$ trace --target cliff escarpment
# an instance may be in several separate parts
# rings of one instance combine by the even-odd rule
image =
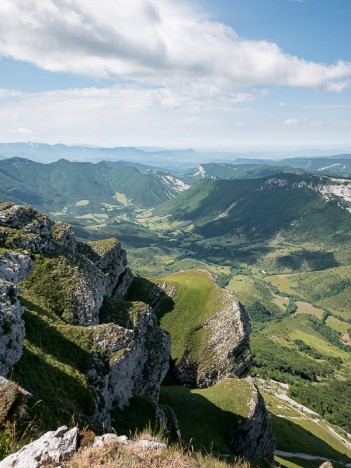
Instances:
[[[274,440],[271,423],[262,398],[248,375],[251,363],[250,342],[250,323],[247,313],[231,293],[218,287],[210,274],[203,270],[184,271],[156,281],[132,277],[124,250],[116,239],[82,243],[75,238],[71,226],[62,222],[55,222],[30,207],[7,203],[0,206],[0,286],[1,290],[0,339],[0,375],[7,376],[11,370],[11,377],[32,396],[33,404],[29,414],[39,427],[39,432],[56,429],[58,425],[69,425],[73,419],[80,426],[99,433],[128,426],[128,412],[139,422],[151,408],[153,422],[167,433],[176,432],[178,440],[198,444],[199,450],[203,449],[202,432],[206,428],[206,447],[215,451],[273,460]],[[6,399],[12,387],[5,382],[2,388]],[[168,387],[160,388],[167,374]],[[209,423],[208,414],[213,416],[214,423]]]
[[[134,300],[137,296],[152,306],[160,321],[162,327],[172,335],[172,365],[170,371],[170,378],[172,383],[189,385],[193,387],[204,388],[214,385],[224,378],[230,376],[244,377],[248,374],[251,364],[251,355],[249,339],[251,330],[249,317],[243,306],[239,303],[231,292],[220,288],[216,285],[212,276],[206,270],[191,270],[178,273],[160,280],[150,281],[137,277],[128,296]]]
[[[18,361],[22,353],[23,343],[25,331],[24,328],[24,323],[22,318],[23,310],[18,298],[19,292],[18,284],[20,280],[28,274],[32,266],[32,261],[27,253],[21,253],[4,251],[0,258],[0,304],[1,308],[0,321],[0,376],[6,376],[11,367]]]
[[[143,301],[151,305],[157,314],[161,325],[171,336],[172,344],[170,369],[167,378],[167,383],[171,387],[165,387],[161,394],[161,401],[174,408],[175,413],[179,418],[181,432],[187,434],[192,443],[197,444],[196,432],[202,433],[200,440],[204,440],[203,429],[207,425],[206,416],[202,422],[199,412],[209,414],[213,411],[213,418],[224,421],[218,428],[208,427],[210,439],[216,433],[223,433],[223,440],[216,449],[223,451],[228,446],[238,454],[249,457],[261,457],[272,463],[274,457],[275,439],[270,418],[259,390],[248,375],[251,365],[250,337],[251,327],[249,317],[245,309],[230,291],[219,288],[210,274],[204,270],[190,270],[176,273],[170,276],[152,281],[136,277],[128,298],[141,297]],[[180,385],[190,387],[192,391],[184,391]],[[192,405],[199,406],[194,410]]]
[[[44,426],[49,427],[53,419],[66,424],[74,414],[78,422],[90,424],[97,429],[112,429],[111,410],[125,407],[133,396],[146,396],[157,402],[161,383],[168,369],[170,342],[169,336],[159,328],[154,312],[145,304],[126,303],[122,301],[132,281],[132,275],[127,265],[126,253],[116,239],[85,243],[77,242],[70,225],[54,221],[28,206],[21,206],[7,203],[0,206],[0,288],[1,292],[0,337],[0,375],[5,376],[15,364],[14,376],[40,403]]]

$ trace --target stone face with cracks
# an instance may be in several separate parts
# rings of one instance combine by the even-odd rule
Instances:
[[[267,411],[263,398],[258,389],[250,377],[245,379],[251,387],[251,398],[249,404],[249,412],[245,421],[240,424],[236,431],[237,434],[232,441],[233,449],[239,454],[248,458],[261,457],[268,461],[269,463],[274,464],[275,436],[273,430],[270,416]]]
[[[222,290],[218,304],[211,317],[196,330],[205,329],[208,333],[208,342],[202,356],[195,361],[186,350],[181,359],[175,365],[173,372],[176,381],[182,384],[203,388],[213,386],[222,379],[234,375],[242,378],[247,375],[251,366],[251,355],[249,339],[251,328],[250,319],[245,309],[230,291]],[[162,288],[165,294],[170,297],[177,291],[177,287],[170,288],[167,283],[159,283],[158,288]],[[160,295],[155,286],[154,297],[155,306],[157,310],[157,300]],[[209,273],[205,272],[209,276],[212,282],[212,277]]]
[[[170,350],[170,338],[168,334],[159,328],[156,317],[152,309],[145,305],[144,310],[139,313],[138,321],[133,328],[124,328],[114,324],[104,324],[91,328],[93,338],[95,342],[93,355],[95,363],[94,368],[88,372],[88,379],[95,391],[96,399],[96,406],[95,421],[108,429],[111,427],[110,410],[116,407],[122,410],[133,396],[146,396],[155,401],[159,399],[160,385],[168,370]]]
[[[30,273],[36,284],[35,294],[42,294],[45,302],[46,289],[40,286],[51,280],[51,285],[70,302],[73,316],[68,314],[61,317],[74,324],[89,327],[91,334],[91,349],[94,365],[87,373],[87,378],[95,398],[96,405],[91,424],[98,428],[111,428],[110,411],[114,408],[124,408],[129,402],[131,397],[144,395],[156,401],[159,397],[160,385],[168,369],[170,350],[170,337],[158,327],[157,318],[149,306],[144,305],[127,325],[122,326],[115,323],[99,324],[100,309],[105,296],[121,299],[127,292],[132,279],[131,271],[128,267],[126,254],[119,241],[113,239],[84,243],[77,242],[70,226],[65,223],[56,223],[30,207],[7,203],[0,206],[0,239],[7,249],[26,249],[21,253],[9,250],[0,257],[0,301],[1,306],[0,327],[0,371],[4,376],[21,355],[24,336],[24,324],[22,318],[22,308],[17,298],[19,292],[17,282]],[[37,254],[34,261],[29,257],[33,253]],[[42,263],[35,266],[38,257]]]
[[[72,227],[64,222],[54,222],[45,215],[28,206],[22,206],[9,203],[0,204],[0,240],[6,243],[8,249],[23,249],[31,253],[63,255],[72,267],[60,270],[60,275],[64,280],[65,274],[74,289],[73,312],[72,324],[85,326],[99,324],[99,313],[104,296],[113,296],[120,299],[124,298],[132,281],[132,275],[127,265],[126,253],[119,242],[115,239],[92,242],[86,244],[77,242],[73,234]],[[45,276],[51,273],[45,270]],[[0,257],[0,271],[2,266]]]
[[[19,291],[18,282],[29,273],[32,265],[32,260],[28,255],[15,252],[8,252],[0,256],[0,376],[6,376],[10,369],[21,357],[25,332],[24,327],[24,322],[22,318],[23,309],[18,299]]]
[[[38,468],[46,464],[52,464],[56,465],[65,460],[75,453],[78,447],[78,429],[74,428],[69,430],[66,426],[62,426],[55,431],[48,432],[38,439],[30,444],[25,446],[19,451],[9,456],[0,462],[0,468],[9,468],[13,467],[20,468]]]

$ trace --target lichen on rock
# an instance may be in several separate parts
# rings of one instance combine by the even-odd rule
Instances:
[[[9,468],[13,467],[20,468],[38,468],[44,466],[57,466],[62,462],[66,460],[76,452],[78,448],[78,439],[79,433],[76,427],[69,430],[66,426],[62,426],[55,431],[51,431],[46,433],[41,437],[33,442],[25,446],[20,450],[4,459],[0,463],[0,468]]]
[[[24,327],[24,322],[22,318],[23,309],[18,298],[19,292],[18,282],[29,273],[32,265],[32,259],[26,254],[22,254],[15,252],[6,252],[0,256],[0,376],[6,376],[10,369],[21,357],[25,332]]]
[[[123,409],[133,396],[146,396],[155,401],[159,399],[160,386],[168,370],[170,350],[170,339],[168,334],[159,328],[155,314],[149,306],[145,305],[138,313],[138,320],[129,320],[130,328],[125,328],[112,323],[99,325],[95,327],[91,327],[93,344],[94,366],[88,373],[89,382],[95,391],[96,399],[96,410],[94,418],[96,422],[107,428],[111,427],[110,411],[114,408]]]
[[[33,272],[25,282],[25,286],[33,292],[45,305],[54,307],[55,312],[68,323],[85,326],[99,324],[99,312],[104,296],[114,296],[122,299],[127,292],[133,277],[127,265],[126,254],[120,243],[114,239],[103,241],[91,242],[86,244],[77,242],[71,226],[63,222],[54,222],[47,216],[28,206],[22,206],[9,203],[0,205],[0,223],[4,247],[12,249],[24,249],[32,254],[37,254]]]

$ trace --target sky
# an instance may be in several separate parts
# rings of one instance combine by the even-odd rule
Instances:
[[[26,141],[107,146],[141,146],[229,150],[282,150],[311,148],[351,152],[351,0],[0,0],[0,142]]]

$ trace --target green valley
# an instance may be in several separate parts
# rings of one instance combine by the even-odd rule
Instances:
[[[206,448],[222,454],[230,451],[227,426],[235,427],[241,419],[241,400],[230,400],[230,388],[247,384],[250,358],[245,338],[233,344],[234,336],[219,330],[235,330],[233,317],[240,317],[246,324],[245,313],[250,316],[252,329],[250,341],[252,360],[250,375],[265,397],[277,437],[277,462],[284,466],[318,467],[324,458],[334,460],[335,466],[343,466],[351,456],[349,410],[351,403],[351,315],[349,303],[351,279],[351,185],[347,180],[291,171],[259,177],[254,167],[253,177],[243,172],[243,178],[200,180],[187,188],[187,176],[172,183],[183,190],[171,193],[158,183],[166,174],[146,174],[125,166],[117,168],[101,163],[94,165],[81,163],[77,170],[78,183],[73,173],[69,184],[77,184],[79,195],[66,186],[56,188],[67,195],[67,201],[44,205],[57,219],[72,222],[75,233],[81,240],[90,241],[118,235],[128,250],[129,264],[136,278],[127,298],[133,306],[104,302],[104,315],[120,323],[125,314],[130,318],[139,301],[152,307],[162,328],[170,334],[172,341],[170,369],[161,392],[160,407],[176,413],[183,442]],[[45,283],[38,275],[38,283],[29,277],[23,282],[29,341],[38,327],[34,317],[41,313],[44,329],[49,319],[51,334],[57,329],[67,341],[74,330],[56,320],[62,308],[69,315],[71,297],[64,295],[50,297],[42,292],[40,302],[33,300],[30,290],[55,291],[54,280]],[[117,413],[122,427],[157,425],[153,416],[138,419],[140,404],[153,414],[153,406],[136,398],[126,413]],[[16,377],[35,389],[35,382],[25,375],[22,367],[39,353],[35,343],[26,342],[26,357],[16,370]],[[45,259],[38,257],[35,266],[50,276],[56,267],[69,272],[69,265],[59,258]],[[84,362],[73,361],[65,362],[62,369],[80,385],[84,384]],[[45,365],[61,366],[59,350],[52,351],[40,355]],[[199,417],[194,426],[198,413],[213,414],[223,431],[216,426],[210,427]],[[230,349],[237,349],[232,359],[220,360],[227,342],[219,343],[218,336],[230,341]],[[86,338],[83,333],[79,339],[80,354],[86,354]],[[32,192],[38,193],[42,176],[35,175]],[[231,308],[232,293],[246,309]],[[59,160],[54,171],[76,166]],[[85,388],[87,413],[91,404],[89,391]],[[54,303],[59,307],[52,318],[49,313]],[[229,375],[237,375],[240,380],[225,380]],[[63,392],[63,398],[73,400],[69,393]],[[96,166],[100,174],[96,180]]]

